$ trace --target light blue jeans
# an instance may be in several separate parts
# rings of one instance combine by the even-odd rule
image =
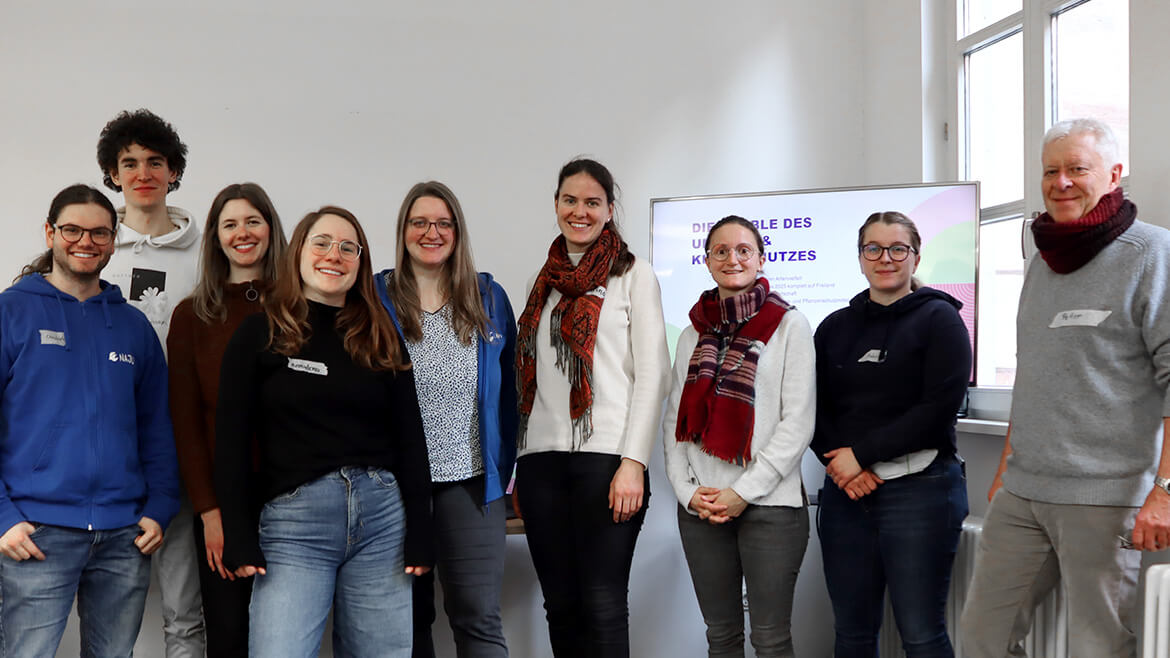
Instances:
[[[18,658],[29,656],[51,656],[55,654],[76,595],[80,620],[81,656],[108,658],[127,657],[131,655],[141,625],[150,576],[150,558],[141,554],[134,542],[141,529],[136,525],[111,530],[93,531],[38,524],[30,537],[45,556],[45,561],[33,559],[19,561],[0,556],[0,656]]]
[[[317,657],[328,612],[333,607],[333,652],[340,658],[364,656],[410,656],[412,638],[411,577],[404,573],[405,514],[396,480],[388,470],[347,466],[268,501],[260,514],[259,541],[267,564],[265,576],[256,575],[250,607],[249,654],[255,658]]]

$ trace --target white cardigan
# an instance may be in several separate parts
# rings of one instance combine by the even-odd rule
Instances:
[[[698,341],[698,332],[690,325],[682,332],[677,343],[672,386],[663,423],[663,435],[666,473],[680,503],[690,514],[697,514],[687,506],[699,486],[734,489],[747,503],[755,505],[801,507],[803,503],[800,468],[802,457],[812,439],[815,420],[815,363],[812,333],[807,319],[796,310],[788,310],[759,358],[755,386],[754,425],[750,461],[742,467],[707,454],[695,442],[678,442],[675,435],[679,404],[690,358]]]
[[[649,262],[638,257],[630,270],[621,276],[609,278],[599,317],[593,360],[592,436],[579,447],[579,451],[620,455],[648,466],[659,425],[663,400],[668,390],[670,361],[667,347],[659,284]],[[551,311],[561,297],[558,291],[552,289],[542,311],[536,337],[536,391],[532,412],[528,421],[525,448],[520,451],[520,456],[533,453],[572,450],[572,426],[569,407],[570,385],[566,374],[556,367],[556,356],[550,337]],[[534,278],[527,285],[530,293]]]

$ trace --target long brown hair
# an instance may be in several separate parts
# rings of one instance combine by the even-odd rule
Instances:
[[[347,210],[334,206],[326,206],[306,215],[295,228],[273,290],[263,302],[270,332],[269,347],[278,353],[290,357],[300,353],[308,339],[311,331],[308,321],[308,305],[300,272],[301,254],[313,226],[323,215],[334,215],[350,223],[355,230],[361,250],[355,283],[346,294],[345,305],[336,317],[336,328],[344,333],[343,342],[345,350],[358,365],[374,370],[406,370],[411,366],[403,359],[397,333],[388,315],[381,306],[375,287],[367,237],[356,217]]]
[[[489,323],[478,288],[477,273],[473,260],[465,217],[458,200],[448,186],[438,181],[416,183],[408,192],[400,208],[397,226],[396,270],[388,283],[388,292],[394,304],[405,338],[413,343],[423,339],[421,321],[422,311],[411,257],[405,247],[411,208],[419,198],[435,197],[445,203],[455,225],[453,251],[442,267],[441,291],[447,296],[451,305],[453,328],[463,343],[470,346],[475,331],[486,337]]]
[[[268,195],[259,184],[247,182],[229,185],[219,192],[213,201],[204,226],[200,255],[201,270],[198,282],[191,296],[194,314],[206,324],[221,323],[226,320],[227,310],[223,302],[224,287],[230,275],[230,264],[221,246],[218,235],[219,217],[227,203],[232,200],[243,199],[254,207],[269,226],[270,232],[268,248],[263,260],[263,276],[265,281],[275,281],[287,244],[280,219]]]

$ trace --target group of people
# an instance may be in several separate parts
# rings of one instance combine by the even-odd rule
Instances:
[[[53,655],[76,597],[84,656],[129,656],[141,623],[153,558],[162,594],[168,656],[315,656],[331,609],[337,655],[431,656],[436,573],[459,656],[507,656],[500,606],[509,480],[542,591],[552,652],[558,656],[629,656],[628,584],[633,555],[650,497],[648,466],[660,433],[682,544],[713,657],[744,655],[744,583],[756,656],[794,656],[790,619],[810,526],[800,460],[810,447],[826,466],[815,519],[834,616],[835,656],[874,656],[887,588],[907,656],[953,656],[944,616],[951,568],[969,501],[954,425],[971,372],[971,344],[956,299],[915,279],[923,244],[913,220],[900,212],[874,212],[858,229],[858,264],[870,285],[816,328],[767,283],[763,239],[753,222],[731,215],[713,224],[703,248],[714,287],[698,294],[670,365],[658,282],[649,263],[631,252],[616,223],[617,185],[605,165],[583,158],[566,163],[557,176],[553,207],[559,230],[516,318],[504,288],[474,266],[468,220],[451,188],[432,180],[410,188],[397,215],[395,268],[375,272],[365,231],[351,211],[330,205],[305,215],[288,238],[268,194],[255,183],[230,184],[214,198],[201,234],[191,214],[165,204],[184,174],[186,149],[171,125],[145,109],[116,116],[102,131],[97,154],[106,184],[125,196],[119,210],[98,189],[73,184],[53,199],[44,228],[47,248],[0,298],[0,551],[0,656]],[[963,645],[980,657],[1011,655],[1031,620],[1031,606],[1059,580],[1070,596],[1070,628],[1089,655],[1132,655],[1131,609],[1141,553],[1170,546],[1170,459],[1159,459],[1157,436],[1170,411],[1170,317],[1161,309],[1170,277],[1170,233],[1141,223],[1120,190],[1115,142],[1101,123],[1080,120],[1055,126],[1044,141],[1045,214],[1033,226],[1042,258],[1029,266],[1020,308],[1020,361],[1011,426],[963,619]]]

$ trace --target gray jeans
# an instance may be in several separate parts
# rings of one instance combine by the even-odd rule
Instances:
[[[205,556],[197,556],[195,550],[193,513],[189,499],[184,494],[181,508],[166,530],[163,544],[152,557],[152,572],[157,581],[161,597],[164,636],[167,658],[203,658],[205,651],[205,636],[200,585],[198,575],[198,560],[204,560]]]
[[[502,623],[500,603],[506,547],[505,527],[506,513],[504,497],[484,506],[483,475],[462,482],[435,484],[432,499],[437,552],[436,569],[413,580],[414,645],[412,653],[413,658],[429,658],[435,656],[431,628],[436,616],[434,604],[434,577],[436,573],[444,594],[444,607],[454,637],[457,657],[506,658],[508,654]]]
[[[744,657],[744,611],[742,601],[742,585],[746,581],[752,644],[758,658],[789,657],[794,656],[790,622],[796,580],[809,539],[809,522],[807,508],[749,505],[740,517],[721,525],[711,524],[691,514],[680,505],[678,509],[679,531],[700,609],[707,627],[708,653],[710,657]]]
[[[961,626],[964,655],[976,658],[1001,658],[1006,655],[1018,655],[1018,648],[1011,647],[1021,634],[1020,620],[1031,620],[1031,608],[1048,593],[1057,569],[1067,600],[1070,656],[1090,658],[1135,656],[1136,646],[1132,620],[1142,553],[1120,548],[1119,535],[1129,536],[1138,508],[1042,503],[1021,498],[1001,488],[990,505],[977,551],[975,571],[963,612]]]

